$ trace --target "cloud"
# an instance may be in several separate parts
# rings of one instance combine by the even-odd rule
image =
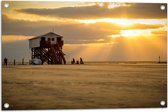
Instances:
[[[2,42],[7,43],[15,42],[27,40],[33,38],[30,36],[26,36],[12,35],[4,35],[6,36],[2,36]]]
[[[97,39],[106,37],[107,34],[112,33],[119,33],[115,31],[110,31],[100,30],[95,27],[91,27],[87,25],[81,23],[67,24],[60,24],[56,22],[40,21],[36,22],[19,20],[15,20],[11,19],[4,15],[2,17],[2,35],[17,35],[32,36],[36,36],[44,34],[50,32],[54,25],[54,28],[55,32],[63,36],[67,39],[65,39],[67,43],[82,43],[87,42],[92,43],[94,40],[94,43]],[[83,41],[86,40],[88,41]]]
[[[163,27],[166,25],[160,24],[143,24],[137,23],[124,26],[125,25],[120,25],[115,23],[103,22],[98,22],[96,23],[90,24],[90,27],[94,27],[104,30],[102,29],[107,30],[114,30],[112,31],[119,30],[128,30],[143,29],[154,29]]]
[[[164,11],[160,9],[160,6],[163,4],[149,3],[138,3],[136,4],[126,5],[122,5],[117,7],[111,8],[110,9],[106,7],[101,7],[97,5],[90,6],[74,7],[66,7],[51,9],[38,9],[32,8],[22,9],[16,10],[19,12],[30,14],[33,14],[43,16],[55,17],[68,18],[82,19],[86,19],[105,18],[125,18],[144,19],[155,19],[166,18],[167,14],[166,9]],[[166,4],[163,5],[167,6]]]
[[[119,35],[121,30],[142,29],[155,29],[165,26],[161,24],[139,24],[135,24],[128,26],[123,26],[113,23],[103,22],[99,22],[91,24],[77,23],[76,22],[72,23],[63,23],[47,21],[32,21],[16,20],[8,18],[6,15],[2,15],[2,34],[5,35],[16,35],[33,36],[31,37],[41,35],[49,32],[52,31],[53,25],[54,27],[54,31],[64,37],[65,43],[71,44],[90,43],[104,43],[109,41],[109,35]]]

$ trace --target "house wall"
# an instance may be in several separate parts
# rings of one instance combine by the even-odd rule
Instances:
[[[37,38],[35,39],[29,40],[29,47],[32,48],[36,47],[40,47],[40,44],[41,38]],[[45,37],[45,41],[48,41],[48,38],[50,38],[51,42],[51,44],[56,44],[57,40],[57,37],[49,37]],[[52,38],[54,38],[54,41],[52,41]]]
[[[39,38],[35,39],[29,40],[29,48],[40,47],[40,40],[42,39]]]

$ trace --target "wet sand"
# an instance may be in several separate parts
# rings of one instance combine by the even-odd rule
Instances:
[[[160,101],[162,100],[166,101],[167,91],[167,68],[166,64],[111,64],[106,63],[102,64],[96,64],[74,65],[18,65],[14,66],[10,65],[2,68],[2,103],[9,103],[10,105],[9,109],[46,109],[76,109],[83,108],[81,109],[100,108],[127,108],[156,107],[160,107]]]

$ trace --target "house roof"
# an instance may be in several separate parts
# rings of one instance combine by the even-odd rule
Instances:
[[[39,38],[44,37],[56,38],[60,37],[58,38],[64,38],[60,35],[56,34],[52,32],[48,32],[50,33],[47,33],[43,35],[35,37],[34,37],[28,40],[31,40]]]

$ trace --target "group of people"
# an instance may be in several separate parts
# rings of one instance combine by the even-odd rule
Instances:
[[[79,62],[78,60],[76,61],[75,61],[74,57],[71,62],[71,64],[84,64],[83,59],[81,57]],[[8,59],[6,58],[4,58],[4,65],[6,65],[7,67],[8,63]],[[14,66],[15,64],[15,59],[14,61]],[[22,61],[23,61],[23,60],[22,59]]]
[[[83,59],[81,57],[79,62],[78,60],[76,61],[75,61],[74,57],[71,62],[71,64],[84,64]]]

